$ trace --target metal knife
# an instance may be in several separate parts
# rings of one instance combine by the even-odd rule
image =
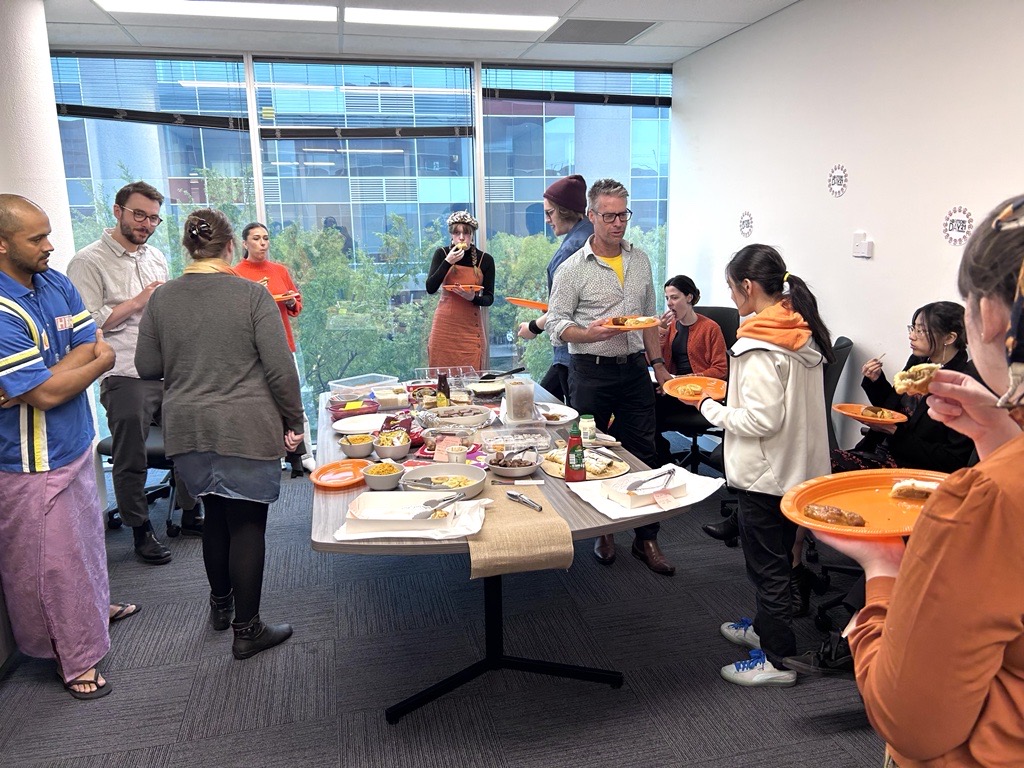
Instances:
[[[506,493],[507,497],[514,501],[525,505],[536,511],[542,511],[543,507],[539,504],[521,493],[514,491],[507,491]]]

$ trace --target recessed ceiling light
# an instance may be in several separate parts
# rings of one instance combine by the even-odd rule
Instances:
[[[148,14],[183,16],[261,19],[295,21],[337,22],[337,8],[332,6],[316,5],[298,5],[252,2],[233,2],[222,0],[162,0],[158,3],[149,4],[133,0],[95,0],[103,10],[112,13]]]
[[[345,23],[449,28],[454,30],[463,29],[476,29],[543,32],[552,27],[559,19],[555,16],[540,16],[418,11],[345,7],[344,18]]]

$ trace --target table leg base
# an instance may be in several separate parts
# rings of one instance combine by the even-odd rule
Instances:
[[[482,674],[493,670],[508,669],[607,684],[616,689],[622,687],[624,680],[622,672],[503,655],[496,658],[486,658],[476,662],[462,670],[385,710],[386,721],[391,724],[396,723],[407,714],[471,681]]]

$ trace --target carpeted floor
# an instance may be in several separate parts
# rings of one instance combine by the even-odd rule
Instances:
[[[482,585],[468,580],[468,557],[367,557],[317,554],[309,546],[312,485],[305,479],[283,481],[282,498],[271,510],[262,616],[295,625],[294,637],[282,646],[240,663],[230,655],[231,632],[216,633],[207,626],[207,589],[198,538],[170,539],[174,562],[154,568],[135,561],[128,529],[107,532],[112,599],[142,604],[141,614],[111,626],[112,650],[101,667],[116,689],[98,702],[75,702],[54,679],[54,663],[16,657],[0,680],[0,766],[182,766],[483,767],[668,766],[817,766],[878,768],[883,747],[869,727],[854,682],[806,678],[789,690],[742,689],[723,682],[717,668],[746,655],[719,635],[719,623],[752,613],[753,600],[740,553],[706,537],[698,526],[719,519],[717,497],[664,524],[659,541],[678,571],[673,579],[654,575],[628,554],[630,535],[618,536],[619,558],[610,568],[595,563],[589,541],[577,544],[575,564],[567,571],[518,575],[504,578],[507,653],[622,670],[626,681],[622,689],[517,672],[490,673],[390,726],[382,709],[478,659],[483,654]],[[801,650],[816,648],[821,636],[809,618],[796,622]],[[167,500],[158,500],[151,509],[162,539]]]

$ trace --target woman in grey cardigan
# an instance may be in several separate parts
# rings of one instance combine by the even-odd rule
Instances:
[[[266,287],[236,276],[230,265],[234,255],[234,233],[224,214],[203,208],[190,214],[184,225],[183,244],[193,260],[182,276],[156,289],[141,321],[135,363],[142,379],[164,379],[163,432],[166,453],[174,462],[179,477],[193,497],[202,496],[206,513],[203,546],[204,563],[211,589],[211,624],[215,630],[234,629],[233,655],[241,660],[287,640],[293,634],[290,624],[264,625],[259,616],[268,507],[279,496],[281,455],[302,443],[303,418],[298,379],[275,302]]]

